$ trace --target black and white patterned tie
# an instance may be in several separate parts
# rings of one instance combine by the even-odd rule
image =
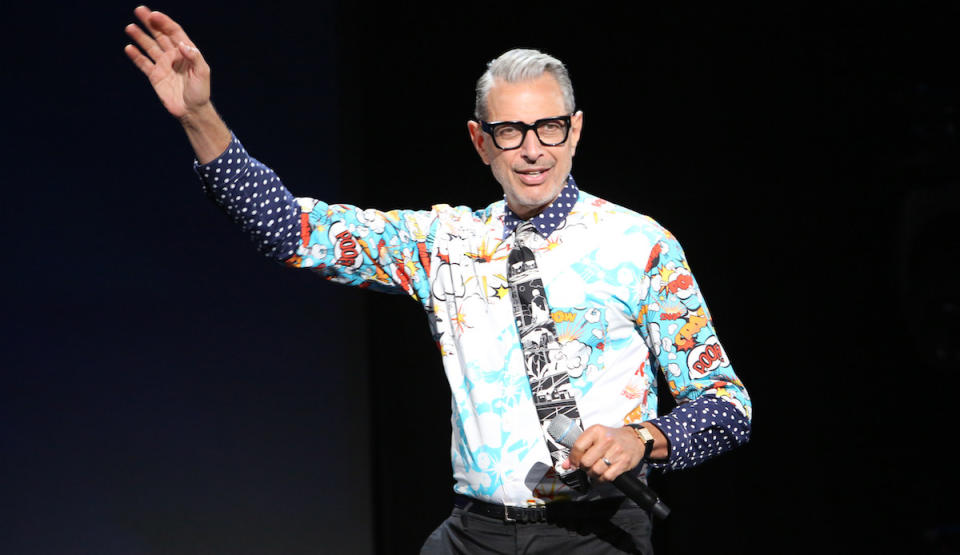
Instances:
[[[563,414],[582,427],[575,397],[571,391],[570,378],[564,366],[557,363],[560,348],[553,319],[533,252],[526,244],[536,232],[534,225],[524,221],[515,230],[515,244],[509,255],[507,274],[513,309],[522,347],[526,371],[544,436],[549,448],[556,472],[565,484],[579,491],[584,491],[588,484],[585,473],[580,470],[564,470],[559,464],[568,457],[569,449],[555,442],[546,430],[549,423],[557,414]]]

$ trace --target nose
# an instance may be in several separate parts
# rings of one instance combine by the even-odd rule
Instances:
[[[543,153],[541,144],[533,128],[525,130],[523,142],[522,142],[520,147],[521,155],[528,161],[532,162],[537,160]]]

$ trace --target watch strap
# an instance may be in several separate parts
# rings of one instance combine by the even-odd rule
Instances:
[[[640,424],[632,423],[627,425],[633,429],[639,439],[644,445],[644,451],[641,461],[647,461],[653,449],[654,442],[654,438],[650,431]]]

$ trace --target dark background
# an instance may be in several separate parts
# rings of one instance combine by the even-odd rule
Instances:
[[[436,202],[483,207],[501,192],[466,140],[475,82],[488,60],[513,46],[537,47],[567,62],[586,122],[573,173],[584,190],[655,217],[679,237],[707,298],[724,344],[756,404],[752,444],[691,471],[655,477],[654,486],[675,512],[654,530],[658,553],[958,552],[957,483],[952,456],[957,370],[957,134],[956,3],[809,6],[582,6],[574,10],[544,3],[474,5],[233,3],[176,2],[151,5],[179,19],[214,69],[214,102],[251,153],[273,166],[296,194],[381,208],[425,208]],[[183,134],[122,51],[134,4],[107,2],[94,7],[50,4],[7,11],[3,70],[3,235],[6,249],[0,428],[0,553],[411,553],[450,510],[449,393],[420,309],[407,299],[350,290],[264,261],[200,193]]]

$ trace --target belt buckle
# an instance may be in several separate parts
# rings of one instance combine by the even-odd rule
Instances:
[[[505,504],[503,504],[504,512],[504,521],[507,522],[516,522],[516,520],[510,517],[509,514],[509,506]]]

